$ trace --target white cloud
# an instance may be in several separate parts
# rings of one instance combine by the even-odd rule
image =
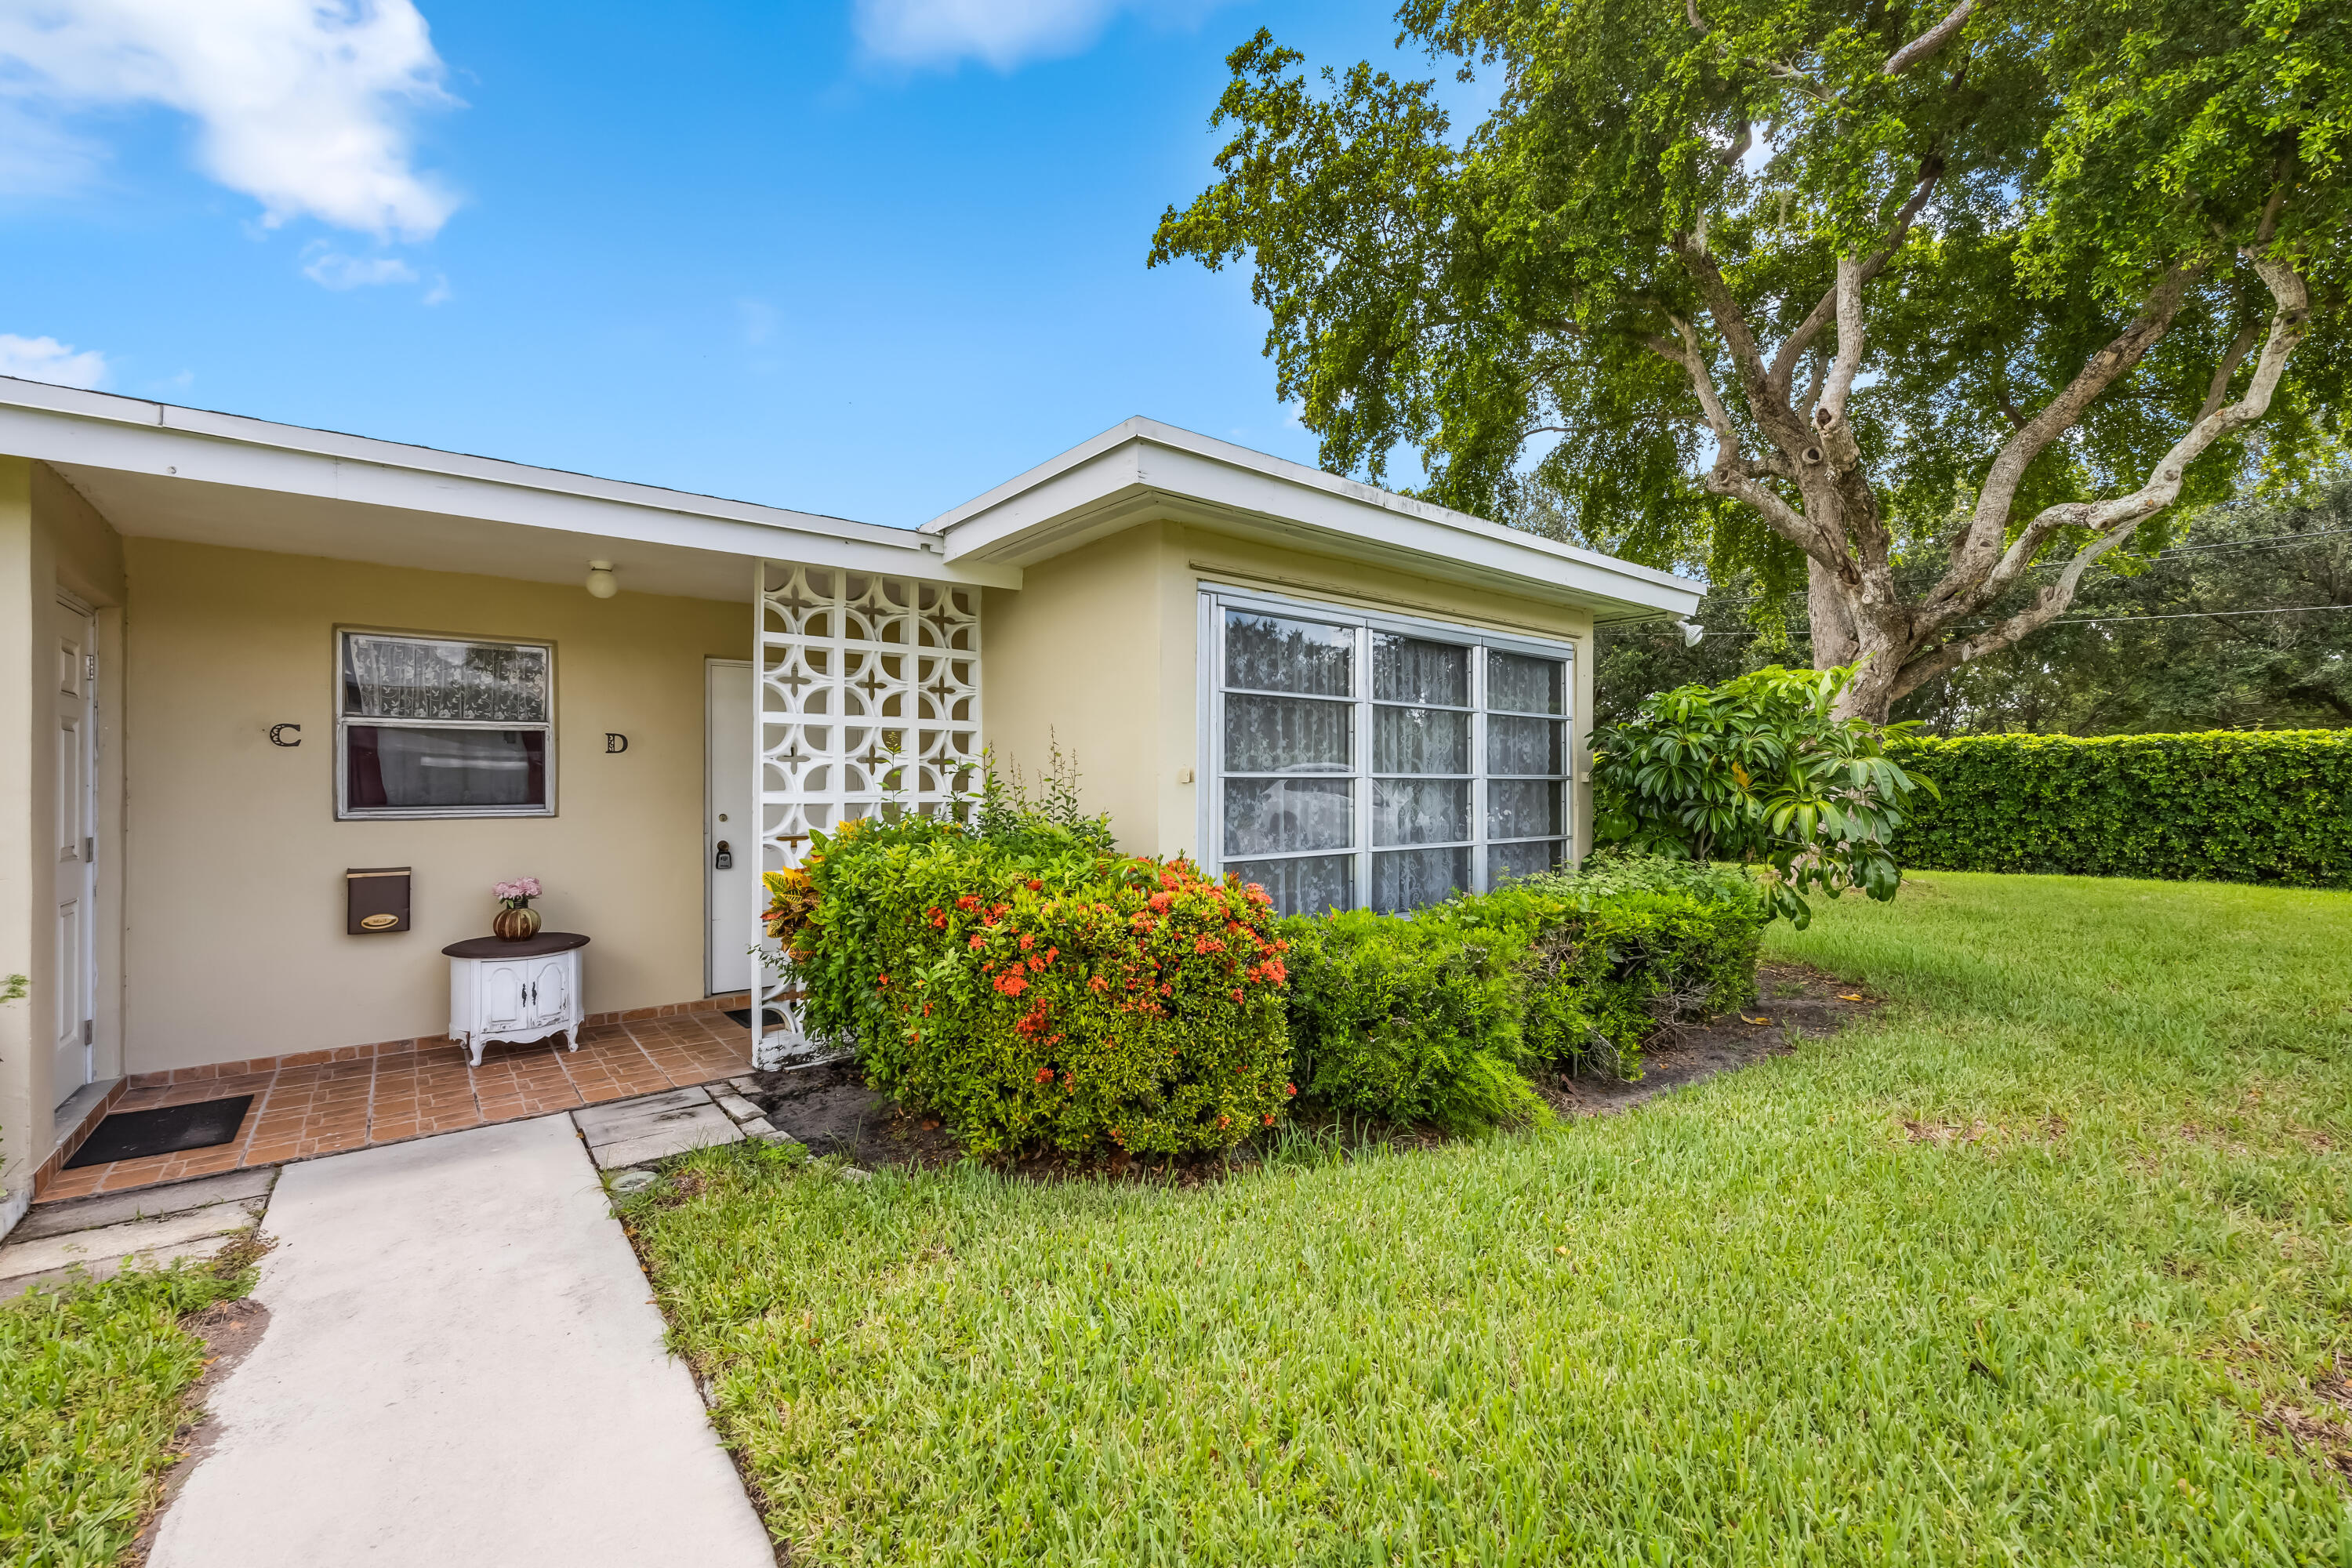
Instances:
[[[418,275],[407,262],[393,257],[356,258],[330,249],[316,249],[303,267],[304,275],[323,287],[338,290],[380,285],[417,281]]]
[[[82,388],[96,388],[105,381],[110,370],[104,354],[98,351],[78,351],[47,336],[31,339],[0,332],[0,375]]]
[[[1216,0],[856,0],[856,31],[866,54],[893,64],[944,66],[970,56],[1004,71],[1028,59],[1071,53],[1088,46],[1115,15],[1129,11],[1148,13],[1168,19],[1190,19],[1210,9]]]
[[[79,111],[152,102],[186,114],[198,122],[197,161],[209,176],[261,202],[267,226],[308,215],[340,227],[414,240],[429,237],[447,220],[457,200],[443,184],[415,169],[409,116],[419,108],[454,102],[440,86],[444,68],[413,0],[0,0],[0,134],[13,132],[0,159],[0,181],[19,191],[83,177],[98,153],[65,125]]]

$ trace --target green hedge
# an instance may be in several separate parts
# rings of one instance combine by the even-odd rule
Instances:
[[[1583,869],[1509,882],[1487,894],[1439,905],[1425,917],[1461,927],[1511,931],[1526,938],[1522,1034],[1529,1055],[1573,1069],[1597,1068],[1628,1079],[1639,1078],[1642,1047],[1667,1014],[1688,1018],[1750,1005],[1762,929],[1772,917],[1762,889],[1741,868],[1655,857],[1596,858]]]
[[[1540,1112],[1540,1101],[1520,1072],[1527,940],[1523,932],[1459,931],[1435,921],[1356,910],[1285,920],[1279,929],[1289,944],[1289,1020],[1296,1080],[1308,1099],[1331,1110],[1398,1123],[1427,1121],[1459,1129],[1527,1120]]]
[[[2082,738],[2017,734],[1906,739],[1888,747],[1902,766],[1935,783],[1942,800],[1914,796],[1916,813],[1894,841],[1899,864],[1930,869],[2070,874],[2352,887],[2352,730],[2254,732],[2232,731]]]
[[[1759,935],[1769,916],[1759,888],[1738,868],[1633,858],[1595,861],[1587,871],[1531,878],[1399,917],[1360,912],[1287,920],[1290,1032],[1301,1091],[1326,1108],[1400,1122],[1428,1121],[1456,1127],[1526,1120],[1540,1110],[1520,1068],[1541,1062],[1639,1077],[1642,1047],[1666,1012],[1685,1016],[1723,1011],[1752,1003]]]

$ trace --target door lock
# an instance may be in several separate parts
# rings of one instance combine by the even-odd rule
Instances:
[[[734,863],[731,849],[728,841],[721,840],[717,843],[714,863],[715,869],[724,870],[732,868]]]

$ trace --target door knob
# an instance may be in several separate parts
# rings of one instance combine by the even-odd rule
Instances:
[[[714,864],[715,868],[722,870],[732,868],[733,859],[730,847],[728,841],[721,840],[717,843]]]

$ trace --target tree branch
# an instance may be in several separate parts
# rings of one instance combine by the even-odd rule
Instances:
[[[1998,591],[1988,586],[2016,495],[2029,464],[2078,419],[2096,397],[2134,368],[2147,351],[2168,331],[2189,289],[2208,269],[2203,262],[2181,262],[2166,273],[2147,296],[2138,315],[2110,342],[2089,358],[2069,384],[2011,436],[1990,466],[1974,510],[1948,571],[1920,604],[1931,629],[1984,604]],[[2061,524],[2054,524],[2033,541],[2036,549]]]
[[[1669,239],[1694,279],[1749,395],[1752,409],[1761,420],[1769,412],[1787,416],[1784,387],[1780,392],[1779,407],[1770,407],[1769,400],[1759,401],[1769,386],[1760,352],[1744,312],[1708,251],[1702,232],[1696,235],[1676,234]]]
[[[1821,446],[1813,450],[1836,471],[1842,471],[1858,460],[1859,454],[1846,424],[1845,409],[1862,359],[1866,336],[1861,303],[1861,268],[1851,257],[1837,259],[1837,346],[1820,400],[1812,411],[1811,423],[1821,437]]]
[[[2290,355],[2309,329],[2308,289],[2292,263],[2255,254],[2250,247],[2243,254],[2272,293],[2275,305],[2266,342],[2244,395],[2236,402],[2206,410],[2156,465],[2145,485],[2126,495],[2095,502],[2071,502],[2046,508],[2009,546],[1986,579],[1975,603],[1983,603],[2005,591],[2030,565],[2047,540],[2066,527],[2089,528],[2095,535],[2067,563],[2055,582],[2037,591],[2031,605],[1979,634],[1948,644],[1906,665],[1897,679],[1895,697],[1968,660],[2005,647],[2053,619],[2071,605],[2083,575],[2095,562],[2124,541],[2137,525],[2178,499],[2187,467],[2216,442],[2264,416]]]
[[[1811,410],[1818,402],[1822,391],[1827,367],[1826,356],[1815,354],[1812,373],[1810,383],[1803,395],[1791,405],[1802,417],[1810,417]]]
[[[2237,334],[2218,363],[2197,417],[2200,423],[2220,408],[2226,397],[2229,385],[2241,363],[2262,334],[2258,322],[2248,322]]]
[[[1739,433],[1720,396],[1692,322],[1669,314],[1680,342],[1652,335],[1644,341],[1653,351],[1684,367],[1717,443],[1716,460],[1705,482],[1709,491],[1744,501],[1757,510],[1773,531],[1812,555],[1822,551],[1821,531],[1806,517],[1790,506],[1761,480],[1767,476],[1787,478],[1785,462],[1773,454],[1759,463],[1744,456]]]
[[[1740,121],[1738,133],[1731,145],[1719,158],[1720,165],[1727,169],[1736,168],[1753,144],[1753,126],[1744,116]]]
[[[1960,0],[1955,8],[1933,27],[1899,49],[1885,61],[1883,71],[1885,76],[1894,77],[1937,52],[1959,32],[1972,12],[1974,0]]]
[[[1945,169],[1941,156],[1932,153],[1921,163],[1919,179],[1913,193],[1899,210],[1885,242],[1863,265],[1859,282],[1866,284],[1881,273],[1903,246],[1909,229],[1927,203]],[[1802,355],[1837,312],[1839,289],[1834,283],[1782,345],[1769,372],[1774,384],[1786,389]]]

